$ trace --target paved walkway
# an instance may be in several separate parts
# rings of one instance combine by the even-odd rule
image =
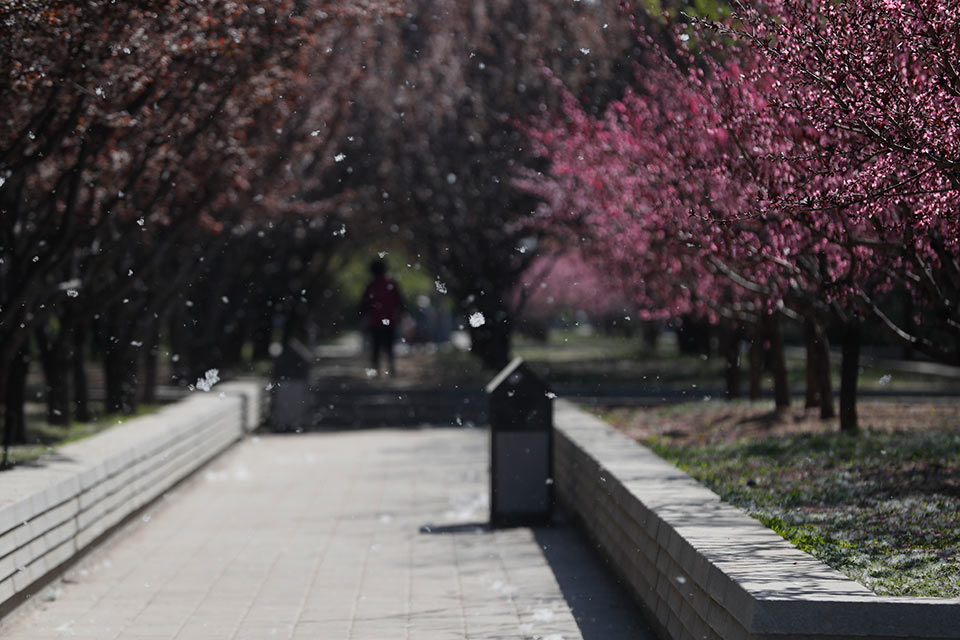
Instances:
[[[58,638],[188,640],[276,638],[347,639],[416,639],[517,638],[550,640],[652,638],[631,602],[619,591],[570,525],[534,530],[522,528],[490,532],[474,525],[487,521],[487,432],[477,429],[415,429],[255,437],[241,443],[155,505],[0,624],[0,637],[13,640]]]

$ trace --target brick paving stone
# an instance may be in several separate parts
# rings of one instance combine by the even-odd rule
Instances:
[[[598,639],[583,633],[533,530],[523,528],[489,531],[481,526],[487,521],[487,434],[479,429],[378,430],[252,437],[239,444],[146,510],[38,595],[0,622],[0,638],[15,640],[62,638],[186,640],[286,638],[351,640],[504,638],[561,640]],[[607,625],[603,640],[644,636],[643,624],[627,612],[620,636]]]

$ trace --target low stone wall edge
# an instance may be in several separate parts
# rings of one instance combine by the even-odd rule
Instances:
[[[879,596],[794,547],[755,520],[731,506],[689,476],[596,417],[561,399],[555,405],[554,471],[558,500],[571,510],[608,557],[612,559],[641,605],[651,614],[660,635],[673,639],[716,637],[725,640],[791,638],[910,638],[943,640],[960,638],[960,599],[900,598]],[[628,575],[635,566],[650,568],[653,556],[655,576]],[[643,561],[628,561],[642,554]]]
[[[193,393],[151,414],[130,420],[128,424],[62,447],[56,456],[39,465],[9,470],[0,475],[0,615],[25,596],[55,570],[72,560],[105,534],[261,424],[269,407],[264,380],[249,379],[221,384],[209,393]]]

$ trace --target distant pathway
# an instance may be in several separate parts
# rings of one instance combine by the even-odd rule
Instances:
[[[67,638],[143,640],[197,640],[269,638],[383,640],[394,638],[426,639],[513,638],[553,640],[650,638],[631,604],[609,580],[569,525],[540,530],[518,529],[487,532],[469,525],[487,520],[486,432],[478,429],[416,429],[256,437],[243,442],[156,505],[25,606],[0,623],[0,637],[12,640]]]

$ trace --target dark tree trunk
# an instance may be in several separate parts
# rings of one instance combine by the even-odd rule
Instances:
[[[26,383],[30,360],[28,350],[22,347],[13,359],[5,379],[4,400],[5,411],[4,422],[4,466],[8,460],[8,450],[11,445],[26,443],[26,427],[24,407],[25,403]]]
[[[820,355],[816,346],[815,321],[809,318],[805,319],[805,343],[806,355],[805,378],[805,408],[809,409],[820,406],[820,383],[818,379],[819,368],[818,363]]]
[[[138,410],[139,404],[138,388],[139,390],[138,352],[125,345],[113,345],[104,356],[105,390],[105,412],[110,413],[121,413],[127,415],[133,414]]]
[[[56,425],[69,427],[73,418],[73,405],[70,364],[70,358],[60,350],[47,355],[43,364],[48,423]]]
[[[756,401],[760,399],[762,395],[762,381],[764,365],[764,339],[761,327],[758,325],[753,328],[753,336],[750,345],[749,355],[750,359],[749,392],[749,397],[751,401]]]
[[[916,311],[912,295],[909,291],[902,293],[904,297],[903,319],[904,327],[907,333],[911,335],[916,335],[917,329],[915,318]],[[915,351],[912,345],[905,342],[902,347],[902,358],[905,360],[914,360],[916,356]]]
[[[223,364],[225,368],[232,369],[240,365],[243,360],[243,350],[246,334],[246,328],[238,322],[232,325],[232,331],[223,337]]]
[[[251,337],[253,350],[252,358],[256,361],[261,361],[270,359],[269,347],[272,339],[273,319],[273,314],[272,309],[263,309],[258,312],[253,321],[253,328]]]
[[[808,320],[807,324],[808,356],[807,373],[809,386],[810,382],[811,368],[813,369],[815,392],[818,404],[820,411],[820,418],[826,420],[835,417],[836,413],[834,405],[830,359],[829,342],[822,324],[816,320]],[[808,398],[810,393],[808,388]]]
[[[740,334],[739,327],[725,323],[720,326],[720,348],[725,360],[725,371],[726,393],[727,400],[741,397],[740,378],[741,371],[739,346],[740,342]]]
[[[160,328],[160,321],[154,318],[151,322],[148,341],[144,346],[144,366],[142,392],[141,399],[144,404],[157,404],[157,391],[159,372]]]
[[[74,345],[72,323],[65,315],[59,319],[59,326],[55,330],[48,322],[40,325],[35,333],[45,385],[44,394],[47,410],[47,422],[54,425],[67,426],[71,425],[73,404],[71,378],[71,364]]]
[[[764,333],[770,344],[769,354],[770,358],[771,372],[773,377],[775,406],[778,411],[784,411],[790,408],[790,393],[787,375],[783,341],[780,324],[780,315],[775,313],[763,317]]]
[[[140,319],[136,311],[126,310],[130,305],[117,305],[103,313],[98,327],[103,347],[103,362],[105,382],[105,412],[129,415],[135,413],[139,407],[140,367],[140,356],[142,344],[134,338],[136,334],[134,328]]]
[[[89,389],[86,370],[86,330],[84,324],[75,328],[73,338],[74,344],[71,363],[73,392],[75,405],[74,416],[78,422],[89,422],[93,418],[89,402]]]
[[[860,322],[858,318],[849,319],[843,323],[841,348],[842,352],[840,398],[840,428],[842,432],[853,435],[857,433],[859,429],[856,404],[857,400],[857,389],[859,373],[860,343]]]
[[[657,322],[649,321],[643,324],[642,334],[643,338],[644,348],[649,351],[655,351],[661,330],[660,326]]]
[[[171,380],[180,386],[184,386],[192,382],[190,378],[190,364],[187,356],[191,347],[188,339],[189,331],[187,324],[191,320],[184,310],[180,309],[171,314],[169,325],[169,335],[171,351]]]
[[[711,355],[711,326],[704,320],[690,316],[684,316],[677,331],[678,341],[678,347],[681,353],[688,355],[705,356]]]
[[[509,364],[511,349],[511,327],[508,319],[503,318],[499,321],[488,321],[483,325],[472,329],[470,333],[471,337],[471,352],[481,360],[484,368],[493,371],[497,371]]]

